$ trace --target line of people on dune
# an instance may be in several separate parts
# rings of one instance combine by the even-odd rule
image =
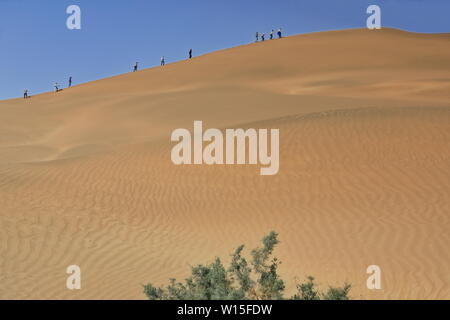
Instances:
[[[60,86],[58,82],[54,83],[55,92],[59,92],[63,90]],[[25,88],[23,96],[25,100],[26,99],[30,97],[28,89],[26,89]],[[160,65],[163,66],[166,64],[164,55],[162,56],[160,61]],[[138,70],[139,62],[136,62],[134,66],[133,67],[133,72],[137,72]],[[189,60],[193,58],[193,49],[191,48],[188,53]],[[277,32],[278,38],[281,39],[282,37],[282,31],[280,27]],[[270,33],[270,40],[273,40],[274,38],[275,31],[273,29]],[[69,89],[72,85],[72,76],[70,76],[68,82],[68,87]],[[259,32],[256,32],[256,42],[258,42],[260,38],[260,36]],[[261,41],[265,41],[265,33],[261,33]]]
[[[254,42],[258,42],[261,35],[261,41],[265,41],[265,33],[260,34],[259,32],[256,32],[256,41]],[[270,40],[272,40],[274,39],[275,31],[272,29],[270,33],[269,32]],[[277,32],[278,38],[281,39],[282,37],[282,30],[280,27]]]
[[[55,90],[55,92],[59,92],[63,90],[60,86],[58,82],[55,82],[54,86]],[[24,96],[23,94],[24,99],[26,99],[30,98],[28,89],[25,89],[24,92]],[[72,76],[70,76],[68,82],[68,87],[69,89],[72,85]]]

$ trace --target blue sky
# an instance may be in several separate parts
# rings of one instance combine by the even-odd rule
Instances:
[[[65,0],[0,0],[0,99],[19,97],[26,87],[33,94],[53,90],[52,86],[55,81],[66,85],[68,77],[72,76],[75,84],[102,78],[130,71],[135,61],[140,61],[141,68],[156,66],[164,54],[167,63],[186,58],[188,49],[192,47],[195,55],[252,42],[256,31],[268,33],[272,29],[282,28],[287,35],[318,31],[364,27],[367,19],[366,8],[371,4],[377,4],[382,8],[382,25],[413,31],[430,33],[450,32],[450,0],[387,0],[381,1],[349,0],[208,0]],[[82,30],[68,30],[66,26],[66,8],[73,4],[79,5],[82,13]]]

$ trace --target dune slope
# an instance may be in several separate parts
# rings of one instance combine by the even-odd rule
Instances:
[[[296,281],[312,273],[323,286],[340,284],[347,281],[353,285],[352,297],[367,299],[449,299],[450,154],[450,34],[425,35],[384,28],[380,31],[350,30],[309,34],[228,49],[177,63],[80,85],[57,93],[46,93],[27,100],[17,99],[0,102],[0,299],[143,299],[141,283],[165,284],[172,277],[184,278],[189,272],[189,266],[210,261],[216,256],[227,259],[233,248],[243,243],[251,247],[257,245],[262,236],[272,230],[279,232],[281,241],[276,255],[284,262],[281,270],[291,293]],[[259,166],[174,166],[170,159],[170,133],[179,127],[192,130],[193,120],[202,120],[207,128],[280,128],[280,173],[275,176],[259,176]],[[82,290],[66,290],[66,267],[74,263],[82,268]],[[368,290],[366,268],[374,263],[382,268],[382,290]]]

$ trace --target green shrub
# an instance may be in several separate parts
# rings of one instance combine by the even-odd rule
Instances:
[[[230,265],[227,270],[218,257],[213,263],[206,265],[199,265],[192,268],[190,277],[185,279],[184,283],[171,279],[169,285],[165,287],[155,287],[151,284],[144,285],[144,294],[151,300],[280,300],[284,298],[285,284],[278,274],[278,268],[281,263],[276,257],[272,257],[274,249],[279,242],[277,233],[272,232],[262,239],[263,246],[250,251],[252,259],[250,265],[242,255],[244,248],[243,244],[237,248],[232,255]],[[306,282],[297,285],[297,293],[290,299],[297,300],[348,300],[351,286],[346,284],[341,288],[330,287],[324,294],[318,291],[313,277],[308,277]]]

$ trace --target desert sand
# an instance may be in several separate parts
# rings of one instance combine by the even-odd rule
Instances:
[[[204,55],[193,59],[75,86],[57,94],[50,92],[23,99],[0,101],[0,299],[144,299],[141,285],[150,282],[161,286],[173,277],[182,279],[190,273],[190,266],[211,261],[217,255],[226,261],[234,248],[241,244],[253,249],[270,230],[278,231],[281,242],[275,254],[283,261],[281,272],[287,283],[287,292],[292,293],[296,281],[312,274],[322,286],[339,285],[346,281],[353,285],[351,297],[361,299],[450,299],[450,34],[416,34],[393,29],[374,30],[357,29],[307,34],[242,46]],[[208,128],[280,128],[280,172],[274,176],[259,176],[259,166],[176,166],[170,161],[171,133],[176,128],[192,128],[193,120],[201,120]],[[66,268],[74,263],[82,269],[82,290],[66,290]],[[382,290],[368,290],[366,268],[373,264],[380,266],[382,273]]]

